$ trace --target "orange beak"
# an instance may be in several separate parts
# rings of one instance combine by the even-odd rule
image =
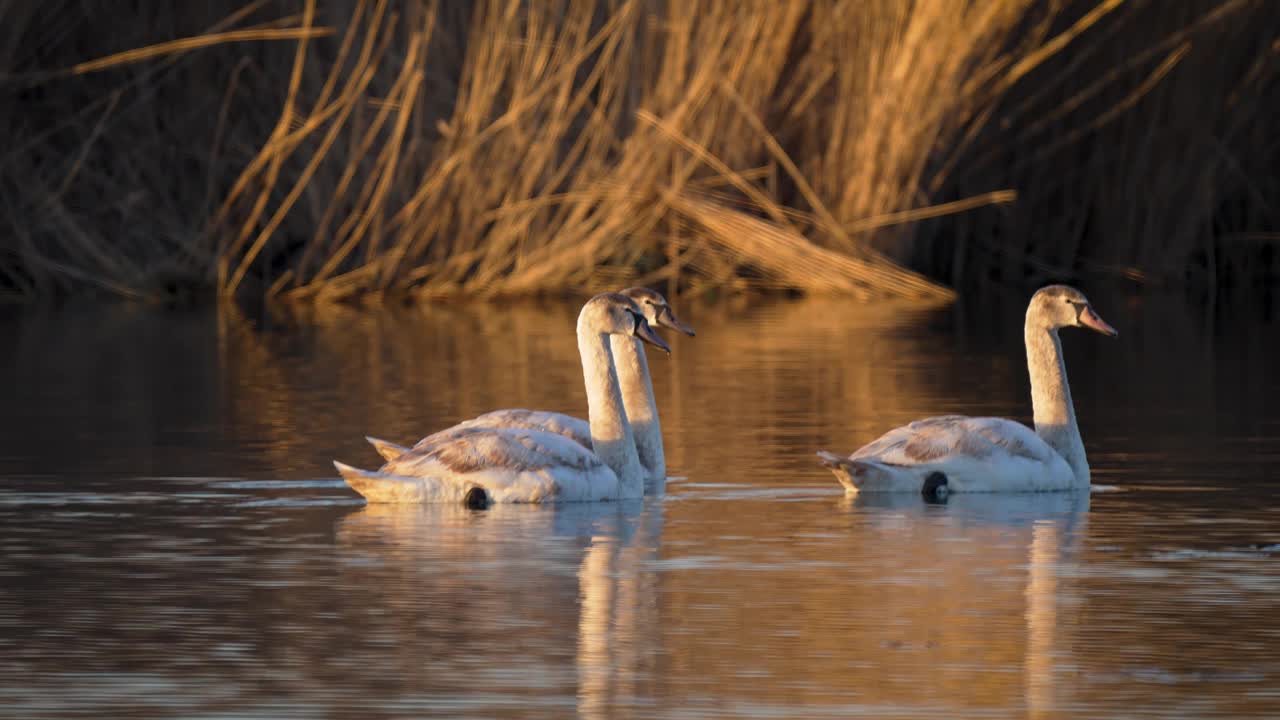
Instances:
[[[673,329],[691,337],[696,335],[694,329],[680,321],[669,307],[663,307],[662,311],[656,318],[659,325]]]
[[[1102,334],[1111,337],[1116,337],[1119,333],[1106,322],[1093,310],[1091,306],[1085,306],[1079,315],[1079,321],[1082,325]]]
[[[671,351],[668,345],[654,332],[645,319],[641,316],[636,316],[636,324],[634,336],[647,343],[651,344],[669,354]]]

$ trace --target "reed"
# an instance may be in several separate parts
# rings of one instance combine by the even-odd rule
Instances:
[[[7,139],[0,159],[0,292],[27,299],[91,288],[130,298],[245,297],[315,301],[582,292],[633,282],[663,283],[683,291],[777,288],[942,302],[968,282],[1027,282],[1100,273],[1146,283],[1251,284],[1274,281],[1278,147],[1271,128],[1280,60],[1275,9],[1263,0],[1198,0],[1173,10],[1149,0],[996,0],[985,2],[862,0],[657,2],[648,0],[440,3],[423,0],[308,0],[150,9],[148,18],[104,17],[93,4],[0,2],[0,125]]]

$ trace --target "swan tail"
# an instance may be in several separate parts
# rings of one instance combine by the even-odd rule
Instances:
[[[391,461],[395,460],[411,449],[385,440],[369,436],[365,438],[386,461]]]
[[[827,451],[818,451],[818,455],[823,465],[829,468],[848,493],[856,493],[862,490],[868,490],[887,483],[888,479],[888,473],[884,467],[877,463],[842,457]]]
[[[402,503],[455,502],[474,508],[487,507],[492,501],[492,497],[484,487],[471,483],[454,482],[430,477],[410,477],[365,470],[334,461],[334,465],[348,486],[371,503]]]

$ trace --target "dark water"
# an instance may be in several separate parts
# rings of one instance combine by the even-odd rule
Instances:
[[[1215,309],[1099,295],[1094,304],[1122,333],[1118,340],[1067,331],[1068,366],[1097,488],[1092,494],[1009,497],[960,496],[939,507],[912,497],[848,501],[812,456],[815,449],[851,450],[891,426],[931,413],[1027,415],[1030,409],[1021,343],[1022,297],[988,299],[935,313],[817,301],[680,308],[699,330],[697,339],[673,338],[674,356],[652,360],[673,479],[665,496],[630,503],[550,507],[367,507],[332,476],[331,458],[375,466],[366,432],[402,442],[491,408],[521,406],[582,412],[585,402],[574,346],[572,306],[458,307],[373,312],[327,309],[296,318],[160,312],[124,307],[21,311],[0,319],[0,717],[261,717],[820,717],[977,718],[1280,717],[1280,325],[1267,308]]]

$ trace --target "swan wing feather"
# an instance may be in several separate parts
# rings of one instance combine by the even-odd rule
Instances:
[[[1009,460],[1025,460],[1044,463],[1051,462],[1058,454],[1033,431],[1021,423],[1001,418],[956,416],[952,415],[925,419],[891,430],[852,454],[851,458],[857,460],[872,460],[895,466],[943,465],[956,461],[997,463]]]
[[[381,468],[381,472],[399,475],[419,476],[441,471],[456,475],[495,470],[522,471],[562,468],[584,472],[603,465],[602,461],[588,449],[564,436],[548,431],[519,428],[455,427],[424,439],[410,451],[388,462]]]
[[[561,435],[586,448],[591,448],[590,428],[587,421],[561,413],[522,409],[505,409],[488,412],[428,436],[415,445],[415,450],[421,447],[435,445],[443,440],[476,428],[513,429],[539,430]]]

